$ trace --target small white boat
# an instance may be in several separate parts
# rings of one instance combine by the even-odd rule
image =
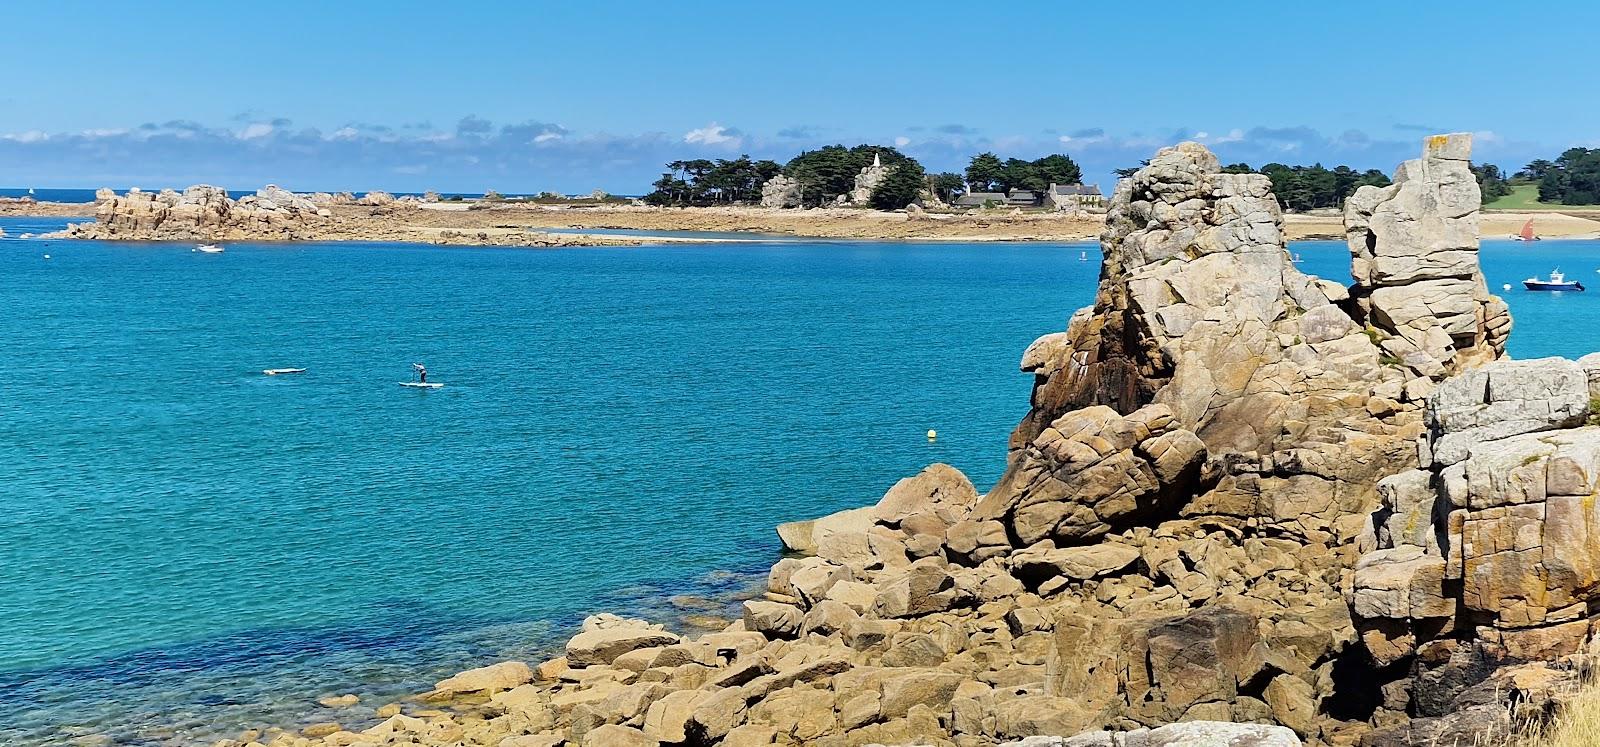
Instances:
[[[397,382],[400,386],[413,388],[434,389],[441,388],[445,385],[442,383],[436,383],[430,382],[426,383],[420,382]]]
[[[269,376],[289,374],[302,374],[306,372],[307,368],[280,368],[276,369],[264,369],[262,373]]]
[[[201,253],[220,253],[225,252],[223,248],[214,244],[199,244],[192,250]]]
[[[1551,272],[1548,280],[1532,277],[1523,281],[1527,290],[1534,291],[1584,291],[1585,289],[1581,282],[1566,280],[1564,275],[1558,268]]]
[[[1080,252],[1080,256],[1079,261],[1087,261],[1088,259],[1086,251]]]

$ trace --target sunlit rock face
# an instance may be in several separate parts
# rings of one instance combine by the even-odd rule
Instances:
[[[1396,170],[1394,183],[1387,187],[1362,186],[1346,201],[1345,218],[1348,243],[1352,254],[1353,296],[1361,320],[1390,336],[1381,343],[1386,351],[1420,375],[1435,376],[1501,357],[1512,323],[1505,302],[1488,292],[1478,261],[1480,189],[1470,168],[1471,134],[1457,133],[1426,138],[1422,157],[1404,162]]]

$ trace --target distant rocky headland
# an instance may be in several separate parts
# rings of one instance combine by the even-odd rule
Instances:
[[[614,236],[551,234],[545,230],[619,229],[789,235],[799,237],[904,240],[992,241],[997,240],[1055,242],[1092,240],[1105,229],[1105,215],[1088,211],[1066,212],[1005,209],[879,211],[862,207],[833,207],[798,210],[756,206],[664,207],[618,204],[566,205],[490,200],[451,202],[373,192],[358,198],[350,193],[292,193],[271,185],[220,210],[220,189],[201,185],[180,191],[114,193],[104,189],[95,203],[52,203],[23,199],[0,200],[0,215],[89,218],[107,225],[86,224],[63,236],[104,239],[390,241],[429,243],[530,246],[633,244],[639,241]],[[1286,240],[1343,239],[1344,225],[1340,215],[1319,213],[1284,215],[1283,230]],[[1541,213],[1536,217],[1541,237],[1600,238],[1600,220],[1580,215]],[[1485,214],[1480,221],[1483,235],[1493,237],[1515,234],[1531,215],[1520,213]],[[189,205],[174,213],[173,208],[187,200]]]
[[[555,234],[502,225],[484,226],[458,220],[412,220],[426,215],[451,215],[455,214],[408,208],[425,204],[422,199],[371,192],[358,199],[348,193],[301,195],[270,185],[235,201],[220,187],[198,184],[180,192],[168,190],[153,193],[135,190],[119,195],[108,189],[98,190],[93,222],[71,224],[56,238],[150,241],[367,241],[543,247],[586,245],[637,245],[642,241],[623,237]]]
[[[850,208],[831,208],[802,211],[743,207],[703,208],[664,208],[641,206],[566,207],[504,201],[442,202],[408,196],[398,198],[379,192],[356,198],[349,193],[300,195],[271,185],[235,201],[217,186],[197,185],[182,191],[116,193],[103,189],[94,205],[54,206],[48,213],[70,215],[93,214],[95,221],[72,225],[61,237],[109,240],[409,241],[435,243],[533,246],[642,243],[638,239],[598,235],[551,234],[542,229],[633,229],[655,231],[735,232],[840,238],[1014,240],[1082,240],[1097,235],[1102,224],[1096,219],[1045,214],[986,214],[941,217]]]
[[[896,484],[873,505],[777,527],[789,554],[772,565],[765,594],[743,604],[743,618],[712,634],[684,636],[643,620],[594,615],[553,661],[499,663],[440,681],[432,692],[378,709],[380,723],[339,723],[339,702],[328,704],[325,721],[298,732],[252,733],[231,744],[339,747],[376,744],[619,747],[681,745],[1215,746],[1504,744],[1555,711],[1597,646],[1594,611],[1600,604],[1600,429],[1600,356],[1510,362],[1503,355],[1512,324],[1506,305],[1487,290],[1477,262],[1480,190],[1469,169],[1470,135],[1434,135],[1387,187],[1361,187],[1348,202],[1343,220],[1354,284],[1302,275],[1286,252],[1283,217],[1265,175],[1225,173],[1209,150],[1192,142],[1165,149],[1117,187],[1109,203],[1097,300],[1022,353],[1021,368],[1035,377],[1029,412],[1012,434],[1006,473],[986,495],[956,469],[938,463]]]

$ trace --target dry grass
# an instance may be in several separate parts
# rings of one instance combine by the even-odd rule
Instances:
[[[1547,723],[1531,725],[1516,743],[1514,747],[1593,747],[1600,744],[1600,682],[1590,679],[1583,688],[1567,697],[1553,719]]]

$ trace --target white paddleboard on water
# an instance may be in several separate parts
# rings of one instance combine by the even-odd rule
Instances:
[[[441,388],[445,385],[442,383],[431,383],[409,382],[398,382],[400,386],[408,387],[430,389]]]

